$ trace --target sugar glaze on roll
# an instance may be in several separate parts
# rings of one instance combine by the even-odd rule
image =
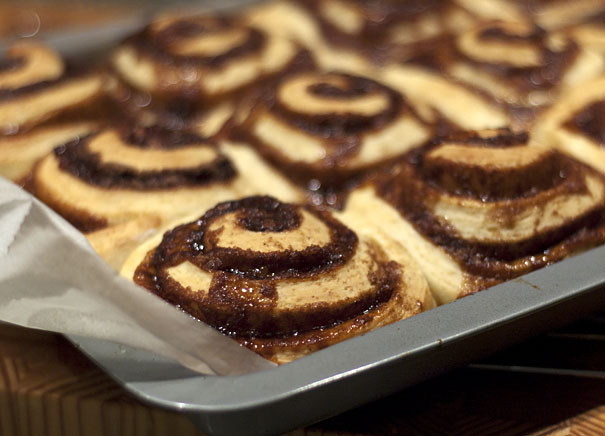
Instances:
[[[433,307],[434,303],[425,280],[414,262],[404,250],[391,244],[385,244],[371,236],[346,225],[327,211],[281,202],[271,197],[262,196],[221,203],[198,218],[180,225],[149,241],[137,249],[125,263],[122,274],[233,338],[265,357],[279,363],[285,363],[306,354]]]
[[[349,199],[345,213],[365,215],[367,222],[376,222],[375,231],[392,233],[417,258],[438,301],[444,303],[545,266],[605,241],[605,179],[598,172],[552,149],[528,142],[527,134],[504,131],[486,131],[459,134],[412,152],[397,169],[353,193]]]

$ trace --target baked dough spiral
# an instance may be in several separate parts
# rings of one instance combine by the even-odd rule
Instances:
[[[176,98],[208,104],[232,94],[280,72],[294,62],[299,52],[298,46],[286,39],[275,37],[259,29],[245,24],[236,17],[227,17],[204,15],[191,17],[167,16],[157,19],[139,33],[124,42],[112,55],[112,66],[121,78],[134,88],[154,97],[162,97],[172,100]]]
[[[410,64],[392,64],[381,70],[380,77],[382,81],[405,95],[421,117],[425,122],[436,126],[441,135],[451,131],[493,129],[512,125],[512,117],[506,110],[494,104],[489,98],[462,84],[449,79],[439,72],[423,66]]]
[[[562,0],[551,0],[534,2],[529,9],[536,23],[543,28],[550,30],[559,30],[590,21],[595,21],[602,20],[602,15],[605,10],[605,6],[601,0],[577,0],[573,2]],[[521,1],[519,2],[527,7],[527,2]]]
[[[605,241],[605,180],[598,172],[552,149],[529,143],[525,133],[513,134],[506,131],[487,131],[455,135],[414,152],[391,174],[378,179],[373,186],[367,186],[350,195],[345,213],[361,214],[377,223],[376,231],[391,233],[416,256],[438,301],[443,303],[526,273]]]
[[[307,9],[316,20],[326,43],[341,48],[356,50],[362,52],[369,58],[379,61],[378,56],[391,44],[413,43],[437,36],[448,29],[449,22],[448,17],[455,7],[454,2],[445,2],[440,0],[418,1],[402,1],[398,0],[377,2],[332,0],[304,0],[297,2]]]
[[[605,49],[605,30],[603,26],[605,10],[605,5],[602,0],[577,0],[573,1],[561,0],[539,0],[535,1],[519,0],[454,0],[458,3],[465,5],[481,14],[480,10],[494,12],[488,15],[483,14],[486,18],[491,17],[492,20],[501,20],[522,23],[533,23],[550,32],[564,33],[569,35],[582,46],[602,53]]]
[[[598,54],[601,56],[605,56],[605,6],[602,2],[598,2],[600,8],[593,14],[586,17],[577,23],[575,23],[564,28],[561,32],[569,34],[583,47],[587,50]]]
[[[341,185],[351,178],[371,168],[400,156],[409,149],[419,146],[431,136],[431,129],[421,122],[401,94],[378,82],[364,77],[339,73],[303,72],[288,76],[254,106],[249,117],[233,131],[233,140],[251,145],[285,174],[302,184]]]
[[[151,126],[147,127],[109,128],[58,147],[35,167],[32,183],[33,190],[40,199],[52,207],[83,231],[92,231],[147,215],[157,216],[163,222],[200,210],[204,210],[220,200],[259,192],[266,177],[275,179],[270,188],[290,199],[297,196],[253,154],[227,155],[225,149],[193,133]],[[268,172],[256,182],[255,175],[245,176],[246,171]]]
[[[454,0],[454,2],[468,10],[481,19],[488,20],[500,20],[527,24],[534,23],[547,31],[556,31],[597,17],[603,10],[603,0],[576,0],[572,2],[565,0]]]
[[[67,69],[61,57],[51,49],[39,43],[22,42],[14,45],[7,50],[5,58],[0,61],[0,175],[16,180],[25,176],[36,160],[44,155],[55,146],[79,135],[90,132],[96,124],[88,121],[80,114],[76,116],[75,111],[90,105],[103,94],[103,78],[99,73],[76,74]]]
[[[122,271],[124,275],[192,315],[234,338],[261,355],[278,363],[284,363],[345,339],[410,316],[434,306],[426,282],[414,263],[400,247],[385,246],[372,237],[356,232],[327,212],[308,207],[281,202],[272,197],[257,196],[218,204],[199,218],[176,227],[142,245],[128,259]]]
[[[539,142],[552,145],[581,161],[605,173],[605,75],[596,79],[585,82],[578,86],[570,89],[540,118],[532,133],[533,137]]]
[[[408,0],[369,1],[359,0],[301,0],[297,2],[303,6],[317,22],[324,43],[339,49],[356,51],[362,54],[374,64],[382,64],[394,58],[400,59],[411,55],[427,41],[445,35],[456,34],[465,30],[482,20],[500,18],[516,19],[519,15],[516,9],[502,2],[490,7],[476,5],[480,2],[457,0],[430,0],[426,1]]]
[[[426,50],[427,42],[443,37],[449,38],[479,23],[496,19],[525,22],[527,17],[518,6],[507,0],[398,0],[376,1],[354,0],[289,0],[291,1],[268,2],[251,10],[251,21],[271,32],[294,39],[309,49],[315,56],[321,67],[328,70],[344,70],[354,73],[366,72],[374,66],[402,60]]]
[[[533,121],[541,109],[553,103],[560,91],[564,88],[591,78],[600,73],[603,68],[603,60],[593,54],[581,49],[576,42],[562,34],[551,34],[534,25],[514,22],[491,22],[470,28],[451,41],[446,41],[430,55],[425,56],[422,61],[430,68],[438,70],[448,78],[459,82],[485,96],[508,113],[512,125],[520,129],[527,128]]]

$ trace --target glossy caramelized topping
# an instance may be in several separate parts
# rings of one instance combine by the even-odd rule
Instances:
[[[154,126],[152,127],[137,127],[126,129],[109,129],[76,140],[56,148],[54,152],[61,169],[70,173],[88,183],[106,188],[125,188],[139,190],[176,188],[174,187],[203,185],[218,181],[225,181],[234,177],[237,173],[227,157],[223,156],[214,144],[195,134],[182,131],[174,131]]]
[[[354,232],[327,213],[310,208],[282,203],[271,197],[249,197],[244,199],[219,204],[195,222],[179,226],[165,234],[159,246],[150,252],[135,271],[135,282],[147,288],[222,331],[239,338],[281,338],[313,331],[321,336],[321,330],[333,327],[364,314],[388,300],[396,289],[402,285],[399,265],[389,261],[386,254],[376,245],[360,241]]]
[[[570,120],[565,123],[566,127],[579,132],[593,140],[602,147],[605,147],[605,100],[599,100],[583,108],[575,114],[574,114]]]
[[[465,270],[485,276],[505,280],[558,260],[581,247],[597,245],[605,236],[605,182],[599,174],[556,151],[527,143],[527,134],[513,134],[507,131],[487,131],[476,133],[463,133],[435,143],[411,153],[407,162],[401,165],[393,176],[386,177],[378,186],[379,193],[399,210],[420,232],[455,257]]]

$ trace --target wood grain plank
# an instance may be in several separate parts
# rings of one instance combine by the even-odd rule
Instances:
[[[519,435],[548,436],[564,434],[575,435],[605,435],[605,380],[592,380],[576,378],[463,369],[424,383],[383,399],[309,427],[290,432],[288,436],[313,436],[436,435]],[[0,324],[0,431],[2,436],[201,436],[186,416],[144,404],[125,391],[85,357],[61,336]]]

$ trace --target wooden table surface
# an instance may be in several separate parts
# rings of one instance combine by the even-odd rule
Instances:
[[[465,368],[418,385],[386,398],[306,428],[293,431],[291,435],[598,435],[605,435],[605,376],[586,377],[521,373],[480,369]],[[124,435],[185,436],[201,434],[184,416],[142,403],[120,387],[60,335],[0,324],[0,436],[120,436]],[[590,370],[604,370],[605,349],[592,347]],[[562,350],[571,361],[588,358],[585,351],[572,349]],[[520,348],[540,349],[531,342]],[[495,360],[506,363],[509,354]],[[596,343],[599,348],[604,342],[602,338]]]

